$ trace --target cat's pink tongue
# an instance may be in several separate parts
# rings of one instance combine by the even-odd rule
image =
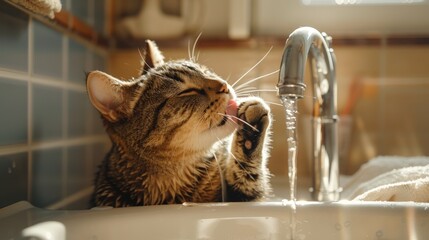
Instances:
[[[237,117],[238,106],[236,100],[232,99],[230,100],[229,100],[226,110],[226,114],[229,116],[234,116],[234,117],[230,117],[230,121],[231,120],[235,122],[236,122],[236,118],[235,117]]]

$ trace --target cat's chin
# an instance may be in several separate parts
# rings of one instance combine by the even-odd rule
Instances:
[[[211,129],[209,134],[212,139],[212,144],[227,137],[228,137],[236,130],[237,126],[235,123],[227,122],[231,120],[227,120],[227,121],[224,125]]]
[[[199,134],[198,136],[189,138],[186,142],[184,148],[188,148],[189,150],[198,151],[206,151],[207,149],[211,149],[215,143],[220,141],[228,137],[234,132],[236,128],[236,124],[232,124],[227,122],[221,126],[215,127],[208,130]]]

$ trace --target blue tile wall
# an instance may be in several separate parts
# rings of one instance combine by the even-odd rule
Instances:
[[[93,144],[91,147],[92,151],[92,155],[91,156],[93,164],[93,174],[95,174],[98,172],[99,166],[104,159],[108,152],[110,148],[110,145],[103,144],[97,143],[98,144]]]
[[[68,96],[68,129],[67,127],[69,137],[75,137],[84,136],[89,133],[90,123],[90,107],[87,94],[82,92],[69,91]]]
[[[86,1],[72,1],[70,10],[73,15],[77,17],[81,20],[85,22],[89,22],[90,16],[89,8],[89,4],[91,4],[92,0],[88,0]]]
[[[37,21],[33,21],[34,23],[34,62],[33,60],[34,67],[33,74],[52,77],[58,79],[62,79],[63,67],[63,48],[62,50],[63,42],[63,37],[60,33]]]
[[[96,70],[105,71],[106,69],[106,64],[105,57],[101,56],[101,55],[94,52],[92,55],[92,60],[93,58],[92,65],[92,69]]]
[[[27,87],[28,83],[21,81],[7,79],[0,77],[0,111],[1,115],[0,120],[0,145],[17,144],[23,144],[27,143],[28,131],[28,105],[27,107],[28,99],[28,89]]]
[[[94,28],[100,33],[104,33],[105,31],[104,26],[105,20],[104,9],[105,5],[105,1],[103,0],[93,0],[94,2],[94,11],[95,9],[94,16]]]
[[[100,113],[91,105],[90,109],[91,107],[90,113],[92,116],[92,122],[91,120],[92,125],[90,129],[90,133],[99,135],[100,134],[105,134],[105,129],[102,123],[102,119]]]
[[[9,69],[14,70],[27,71],[28,67],[28,19],[30,18],[2,1],[0,2],[2,10],[0,13],[0,52],[3,57],[0,57],[0,67]]]
[[[89,60],[87,52],[87,49],[81,44],[71,39],[69,41],[69,46],[68,50],[69,52],[68,71],[68,75],[67,79],[70,81],[83,86],[85,85],[85,73],[90,70],[89,64]]]
[[[33,204],[38,207],[46,207],[58,201],[62,198],[62,191],[63,187],[62,178],[62,148],[57,148],[55,149],[41,150],[33,152],[32,169],[32,194],[31,199]]]
[[[106,0],[88,0],[86,1],[70,1],[70,5],[68,10],[74,15],[84,22],[91,26],[98,32],[102,34],[106,31],[104,30],[105,20],[105,8]]]
[[[27,200],[28,184],[28,168],[27,153],[19,153],[17,154],[0,156],[0,190],[1,188],[0,207],[4,206],[20,201]]]
[[[59,30],[44,22],[40,22],[4,1],[0,1],[0,192],[0,208],[25,199],[37,207],[57,206],[63,209],[89,208],[90,192],[97,166],[104,157],[110,143],[104,131],[99,114],[90,104],[85,87],[85,72],[96,69],[106,70],[106,56],[103,49],[97,48],[83,39],[78,39],[66,33],[66,30]],[[104,17],[91,11],[95,6],[100,7],[105,3],[91,1],[61,0],[63,6],[72,6],[77,16],[85,17],[84,21],[101,26]],[[66,199],[78,199],[71,202]]]
[[[67,195],[69,195],[91,186],[93,177],[92,171],[93,173],[92,165],[90,161],[87,157],[87,146],[75,146],[67,149],[67,169],[68,171],[66,183]]]
[[[62,100],[62,89],[38,85],[33,86],[33,139],[34,141],[53,140],[62,138],[62,115],[63,115],[62,111],[63,107]]]

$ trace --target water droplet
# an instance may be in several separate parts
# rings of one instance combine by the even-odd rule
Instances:
[[[293,214],[297,213],[296,212],[296,208],[297,210],[296,205],[296,200],[293,200],[291,206],[292,211],[293,209]]]
[[[382,230],[378,230],[376,233],[377,240],[378,239],[379,239],[383,237],[383,231]]]
[[[16,168],[16,161],[14,159],[12,163],[12,168]]]
[[[345,221],[344,223],[344,227],[347,228],[351,226],[351,222],[349,221]]]
[[[341,224],[337,223],[335,225],[335,229],[338,231],[340,231],[342,228]]]
[[[11,174],[12,172],[12,170],[9,166],[8,170],[8,174]]]
[[[287,206],[289,202],[287,199],[282,199],[282,204],[283,206]]]

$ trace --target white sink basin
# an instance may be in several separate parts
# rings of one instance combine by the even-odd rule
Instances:
[[[141,207],[134,207],[118,209],[109,208],[78,211],[54,211],[35,208],[26,202],[21,202],[0,210],[0,239],[20,239],[22,229],[40,222],[55,221],[64,224],[66,231],[66,239],[92,240],[113,239],[250,239],[291,239],[292,207],[291,202],[237,203],[193,204]],[[325,203],[297,201],[295,220],[296,226],[294,239],[317,240],[354,239],[358,240],[369,239],[395,239],[399,240],[410,239],[428,239],[429,233],[429,203],[420,204],[409,202],[345,202]]]

